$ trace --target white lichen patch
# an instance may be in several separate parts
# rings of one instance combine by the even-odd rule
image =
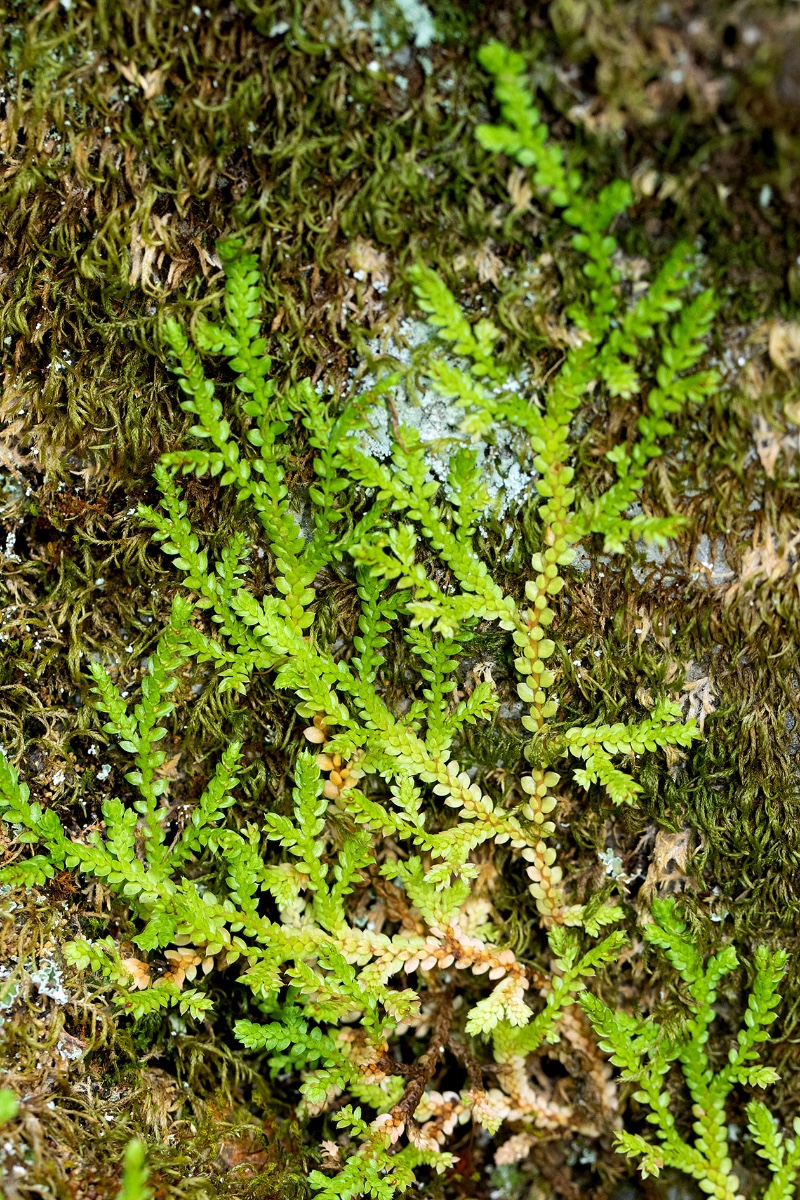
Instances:
[[[11,1010],[20,993],[22,981],[18,974],[13,974],[11,967],[7,966],[0,966],[0,1027],[4,1020],[2,1014]]]
[[[70,997],[63,984],[63,977],[60,967],[53,957],[46,953],[39,958],[36,968],[30,959],[25,962],[20,970],[13,961],[0,967],[0,1027],[4,1021],[3,1014],[10,1013],[18,1001],[30,996],[32,988],[39,996],[50,998],[59,1006],[69,1003]]]
[[[432,13],[429,7],[420,0],[395,0],[396,7],[400,10],[406,25],[410,39],[417,49],[425,49],[431,46],[433,42],[437,40],[438,34]]]
[[[674,545],[669,542],[663,546],[656,543],[646,543],[640,539],[634,543],[634,549],[637,554],[638,561],[631,564],[631,571],[638,583],[643,583],[654,574],[663,580],[682,573],[673,561]]]
[[[713,682],[705,668],[691,660],[686,667],[686,681],[682,690],[686,700],[684,711],[686,719],[694,719],[702,732],[706,717],[715,711],[717,704],[717,695]]]
[[[45,946],[38,954],[36,961],[26,957],[21,966],[15,954],[0,966],[0,1027],[18,1003],[29,1001],[32,995],[46,997],[58,1004],[67,1004],[71,998],[64,985],[64,979],[59,963],[55,958],[52,946]],[[4,909],[7,913],[12,911],[13,901],[4,896]]]
[[[606,875],[615,880],[627,879],[624,870],[623,862],[621,858],[616,852],[613,847],[608,847],[598,852],[597,858],[603,866]]]
[[[486,437],[473,437],[464,430],[466,411],[457,401],[441,396],[423,377],[417,377],[414,394],[403,380],[390,390],[388,401],[381,399],[368,410],[369,427],[360,437],[362,449],[380,461],[390,460],[397,429],[408,428],[416,430],[425,446],[425,457],[432,478],[445,483],[451,459],[458,450],[468,446],[475,451],[482,484],[486,488],[495,517],[516,513],[534,491],[536,478],[528,437],[519,430],[498,423]],[[435,332],[431,326],[421,320],[403,319],[394,332],[381,335],[367,344],[372,359],[388,366],[393,362],[403,368],[411,367],[414,350],[434,340]],[[531,385],[525,371],[504,382],[503,391],[522,392]],[[378,382],[378,373],[374,369],[359,380],[359,389],[365,393]]]
[[[30,980],[36,988],[40,995],[46,996],[52,999],[58,1004],[66,1004],[70,997],[63,985],[63,978],[60,968],[53,958],[45,957],[39,960],[39,964],[36,969],[32,969],[32,964],[25,964],[25,970]]]
[[[63,1031],[59,1035],[58,1040],[54,1048],[55,1056],[65,1064],[78,1061],[83,1057],[86,1047],[85,1043],[79,1039]]]
[[[723,584],[730,584],[736,577],[735,572],[727,560],[725,550],[725,540],[721,535],[712,542],[707,535],[703,534],[700,539],[694,553],[695,573],[700,581],[704,582],[711,586]]]

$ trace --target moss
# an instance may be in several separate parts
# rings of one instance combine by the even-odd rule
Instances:
[[[690,855],[669,886],[686,888],[703,938],[733,934],[745,952],[764,938],[795,951],[798,909],[797,676],[792,651],[800,614],[792,542],[798,527],[793,376],[770,358],[767,322],[794,316],[797,202],[792,57],[798,34],[780,7],[695,9],[563,0],[551,5],[431,4],[443,37],[423,51],[380,61],[363,5],[361,30],[335,3],[222,5],[74,0],[72,5],[7,4],[4,9],[5,116],[0,163],[0,343],[4,349],[4,531],[16,537],[1,578],[8,605],[0,669],[0,738],[12,754],[25,753],[34,794],[80,827],[92,823],[105,788],[125,787],[118,761],[84,702],[86,659],[115,654],[132,680],[169,602],[167,571],[132,517],[159,451],[173,444],[185,419],[153,347],[159,316],[174,304],[193,314],[213,304],[220,287],[215,238],[236,227],[261,251],[281,377],[315,372],[344,389],[353,361],[348,323],[387,323],[406,292],[399,269],[420,250],[475,307],[485,303],[505,334],[508,355],[554,345],[559,293],[582,286],[570,252],[538,206],[510,210],[503,171],[474,144],[469,131],[488,107],[486,87],[470,56],[479,39],[496,33],[528,51],[549,114],[599,181],[631,171],[639,202],[619,235],[629,258],[655,262],[679,233],[696,240],[724,304],[717,348],[725,383],[713,405],[685,419],[671,451],[654,469],[645,503],[687,515],[686,531],[665,565],[642,561],[634,573],[591,554],[565,621],[565,706],[577,716],[598,700],[616,717],[621,696],[637,696],[642,714],[650,691],[699,663],[715,697],[701,743],[668,775],[645,775],[646,795],[636,811],[612,814],[593,793],[572,798],[569,861],[577,877],[600,878],[599,853],[611,845],[638,891],[652,863],[655,833],[688,831]],[[65,1010],[32,1004],[3,1027],[6,1068],[22,1090],[41,1090],[35,1047],[56,1045],[58,1024],[83,1042],[81,1063],[58,1076],[58,1109],[33,1101],[11,1133],[26,1161],[24,1185],[47,1195],[113,1196],[123,1145],[145,1110],[162,1140],[153,1160],[158,1195],[301,1195],[306,1170],[300,1131],[258,1109],[248,1064],[228,1049],[205,1055],[191,1036],[116,1022],[108,994],[70,976],[75,999]],[[239,711],[212,687],[195,704],[177,765],[190,796],[201,789],[214,754],[235,732],[248,742],[245,800],[257,810],[266,789],[281,792],[293,730],[282,701],[264,685]],[[619,1165],[605,1139],[596,1162],[553,1163],[545,1146],[515,1182],[516,1193],[610,1195]],[[23,951],[49,937],[48,920],[79,921],[85,934],[107,926],[102,895],[74,894],[63,879],[45,902],[22,896],[10,926]],[[517,759],[522,733],[511,717],[466,739],[464,752],[484,771]],[[775,1053],[786,1117],[798,1086],[797,1003],[786,1003]],[[507,915],[520,949],[539,932],[522,883],[511,871],[502,877]],[[388,294],[354,278],[349,256],[357,238],[387,256]],[[511,579],[530,549],[524,512],[492,536]],[[327,638],[348,630],[350,582],[341,578],[321,601]],[[723,540],[732,578],[713,583],[696,567],[701,537]],[[210,490],[198,487],[190,499],[210,536],[233,519]],[[586,410],[585,463],[600,464],[609,415]],[[443,1196],[483,1195],[488,1186],[478,1152],[481,1182],[440,1181]],[[769,472],[753,439],[762,417],[780,451]],[[656,981],[629,967],[620,974],[628,996],[645,996]],[[190,1100],[169,1113],[170,1095],[185,1077]],[[142,1072],[136,1064],[153,1044],[164,1054]],[[517,282],[535,264],[532,301]],[[95,1139],[114,1115],[106,1151]],[[798,995],[797,954],[787,996]],[[489,639],[474,654],[497,661]],[[244,1152],[240,1124],[257,1149]],[[631,425],[627,406],[611,419]]]

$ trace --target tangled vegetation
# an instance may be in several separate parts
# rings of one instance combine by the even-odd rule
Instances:
[[[753,413],[731,399],[728,270],[688,228],[641,257],[640,209],[654,193],[603,149],[597,162],[534,103],[533,57],[485,39],[471,83],[492,110],[454,119],[463,204],[400,207],[412,236],[391,233],[388,195],[397,186],[401,122],[391,128],[392,166],[338,210],[348,288],[336,306],[319,269],[339,231],[306,208],[297,229],[320,233],[302,303],[280,263],[315,182],[311,159],[340,135],[281,145],[290,170],[255,202],[246,167],[212,223],[221,239],[190,231],[203,192],[178,188],[174,227],[196,247],[204,279],[186,265],[153,190],[149,207],[83,221],[98,243],[74,258],[83,281],[101,280],[86,328],[113,330],[108,363],[124,364],[103,400],[103,350],[85,341],[79,371],[63,338],[73,300],[54,277],[48,331],[46,380],[18,340],[6,394],[8,477],[23,481],[35,460],[47,470],[34,489],[9,491],[5,574],[9,687],[20,707],[4,721],[0,800],[3,825],[5,1073],[0,1108],[9,1196],[377,1196],[576,1196],[626,1197],[627,1155],[647,1182],[689,1176],[710,1196],[793,1197],[800,1142],[791,1138],[794,1004],[778,1005],[792,946],[795,791],[791,754],[795,669],[782,648],[794,628],[794,570],[793,495],[792,392],[777,418],[767,402],[776,377],[741,354]],[[208,53],[245,61],[258,38],[326,58],[348,19],[387,57],[366,64],[366,78],[425,60],[462,34],[419,4],[386,4],[364,21],[352,5],[288,22],[265,10],[236,26],[229,13],[191,12],[245,39]],[[33,24],[15,50],[17,69],[51,88],[65,44],[87,58],[126,34],[119,15],[70,14],[69,36],[46,52]],[[261,102],[253,72],[216,104],[195,97],[232,188],[228,137]],[[779,377],[790,379],[800,348],[787,313],[757,336]],[[121,57],[120,74],[168,119],[167,70]],[[136,161],[164,180],[173,171],[147,121],[124,130]],[[14,169],[8,195],[18,207],[41,186],[38,161]],[[744,713],[759,685],[786,746]],[[458,238],[481,226],[483,246],[453,259],[450,237],[466,213]],[[707,584],[679,585],[676,549],[707,573]],[[30,332],[31,292],[4,316]],[[30,758],[31,719],[44,723],[46,755]],[[151,47],[163,16],[142,8],[142,32]],[[369,101],[354,93],[331,101],[334,118]],[[748,510],[756,469],[773,492]],[[101,443],[82,441],[84,425],[111,420]],[[765,1046],[778,1008],[787,1042]],[[399,186],[419,197],[428,166]],[[66,468],[83,478],[82,495],[64,490]],[[342,178],[369,155],[354,142]],[[84,1149],[99,1126],[105,1155]],[[358,232],[368,211],[378,246]],[[729,1054],[724,1029],[744,1021]]]

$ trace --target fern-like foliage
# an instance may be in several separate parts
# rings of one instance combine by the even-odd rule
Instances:
[[[137,798],[105,802],[102,827],[79,839],[66,831],[55,813],[32,803],[13,766],[0,756],[0,805],[4,818],[39,852],[5,870],[3,880],[33,886],[64,867],[98,878],[131,907],[137,952],[122,959],[112,939],[72,943],[71,959],[117,983],[123,1004],[136,1016],[174,1004],[198,1017],[212,1008],[202,975],[237,964],[264,1020],[238,1022],[236,1034],[276,1072],[300,1070],[305,1110],[320,1112],[347,1098],[335,1117],[353,1145],[333,1177],[315,1171],[311,1181],[323,1197],[392,1196],[408,1187],[421,1163],[441,1172],[453,1162],[443,1143],[458,1122],[473,1119],[494,1133],[504,1119],[532,1129],[570,1124],[570,1111],[534,1087],[525,1064],[532,1051],[559,1038],[559,1023],[597,969],[617,955],[622,937],[607,930],[622,914],[611,901],[571,902],[551,840],[564,762],[576,761],[573,779],[581,788],[601,787],[613,803],[634,803],[641,787],[628,771],[634,756],[692,743],[698,732],[665,697],[644,720],[568,728],[558,718],[553,607],[580,538],[599,533],[611,551],[633,537],[665,539],[677,521],[627,513],[676,411],[714,386],[710,373],[687,374],[701,355],[714,304],[706,292],[684,305],[691,259],[684,247],[672,254],[644,296],[627,308],[618,292],[611,223],[630,201],[628,186],[618,182],[595,195],[542,125],[515,55],[493,44],[481,56],[494,81],[504,123],[477,131],[483,145],[515,156],[571,227],[589,284],[587,300],[568,311],[580,334],[538,399],[510,388],[492,322],[470,320],[442,280],[423,264],[410,270],[413,289],[439,340],[424,366],[435,387],[464,406],[464,436],[479,438],[505,424],[523,431],[536,458],[539,540],[528,579],[512,594],[495,582],[482,555],[479,526],[488,502],[473,447],[454,454],[444,487],[431,475],[424,442],[409,428],[398,428],[389,464],[368,454],[363,436],[369,407],[399,382],[396,374],[342,406],[324,402],[308,381],[278,391],[261,329],[262,290],[257,259],[234,238],[220,245],[226,275],[223,311],[188,334],[174,316],[164,323],[164,345],[194,421],[190,443],[164,456],[155,474],[161,501],[140,514],[183,582],[132,708],[100,665],[91,668],[104,730],[133,761],[126,778]],[[277,797],[261,825],[225,821],[235,796],[240,746],[231,744],[187,820],[176,820],[161,743],[189,660],[212,663],[225,689],[245,693],[256,673],[268,673],[306,723],[307,749],[297,753],[292,798]],[[500,799],[459,763],[458,748],[466,725],[491,721],[499,702],[490,680],[457,694],[458,668],[478,627],[496,625],[513,644],[531,766]],[[617,478],[603,495],[578,495],[570,430],[583,396],[599,383],[611,396],[644,392],[639,350],[661,330],[660,357],[634,440],[608,454]],[[525,861],[555,972],[520,961],[492,921],[491,897],[477,888],[477,849],[502,844]],[[193,527],[180,478],[215,476],[259,530],[258,549],[272,568],[266,595],[253,589],[248,538],[237,533],[212,556]],[[353,645],[333,652],[315,626],[316,586],[324,569],[350,572],[361,604]],[[388,635],[402,638],[419,674],[406,706],[389,703]],[[313,476],[301,512],[287,482],[292,422],[313,448]],[[356,900],[379,885],[406,916],[384,929],[356,916]],[[442,1096],[430,1087],[446,1055],[468,1065],[469,1088]],[[494,1041],[492,1087],[459,1036]],[[413,1068],[396,1054],[398,1038],[411,1028],[429,1041]],[[224,358],[236,380],[223,399],[205,370],[204,358]],[[391,838],[403,853],[375,858],[382,838]],[[170,967],[156,978],[151,967],[159,957]]]
[[[154,1194],[153,1189],[148,1186],[149,1172],[146,1163],[145,1147],[138,1138],[134,1138],[127,1145],[124,1157],[122,1186],[116,1200],[151,1200]]]
[[[646,941],[660,949],[683,981],[689,1010],[684,1029],[679,1035],[668,1033],[655,1019],[612,1010],[595,996],[585,992],[580,1000],[600,1040],[600,1045],[623,1072],[623,1079],[637,1082],[634,1098],[649,1110],[647,1120],[654,1127],[655,1141],[627,1131],[617,1135],[618,1151],[640,1161],[642,1176],[657,1175],[664,1165],[692,1175],[704,1192],[718,1200],[741,1200],[738,1177],[733,1171],[725,1104],[735,1085],[763,1088],[779,1078],[773,1069],[757,1063],[759,1045],[767,1040],[779,1000],[778,988],[787,964],[787,954],[758,948],[755,975],[742,1027],[729,1051],[725,1065],[714,1072],[707,1051],[719,983],[738,965],[734,946],[728,945],[704,962],[671,898],[653,901],[654,922],[645,928]],[[763,1195],[766,1200],[791,1200],[800,1163],[800,1138],[784,1139],[773,1116],[761,1100],[752,1100],[747,1107],[748,1127],[761,1155],[768,1163],[773,1178]],[[687,1140],[680,1131],[672,1111],[666,1077],[675,1063],[679,1066],[692,1101],[694,1140]],[[800,1134],[800,1121],[795,1122],[795,1132]]]

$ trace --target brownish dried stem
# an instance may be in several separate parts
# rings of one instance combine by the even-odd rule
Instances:
[[[412,1069],[413,1075],[401,1098],[392,1110],[392,1120],[398,1122],[406,1122],[407,1127],[413,1123],[413,1115],[419,1104],[426,1086],[433,1076],[441,1056],[449,1043],[449,1030],[452,1013],[452,985],[442,992],[435,1018],[428,1048]]]
[[[409,1077],[410,1076],[415,1076],[419,1069],[419,1063],[407,1064],[399,1062],[384,1052],[371,1066],[371,1069],[380,1071],[385,1075]]]
[[[474,1090],[483,1090],[483,1075],[485,1067],[479,1063],[467,1046],[453,1038],[449,1036],[447,1046],[464,1065],[468,1073],[470,1088]]]

